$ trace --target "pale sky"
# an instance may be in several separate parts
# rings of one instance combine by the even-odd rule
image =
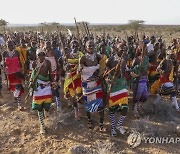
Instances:
[[[4,19],[10,23],[20,23],[24,24],[48,22],[73,23],[74,21],[74,17],[76,17],[77,21],[86,21],[92,23],[126,23],[130,20],[144,20],[148,24],[180,24],[180,0],[120,0],[0,0],[0,19]]]

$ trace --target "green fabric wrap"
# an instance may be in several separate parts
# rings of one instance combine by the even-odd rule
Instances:
[[[40,74],[39,74],[37,78],[34,82],[33,90],[36,91],[37,91],[38,84],[37,83],[37,79],[44,81],[50,81],[50,79],[49,75],[46,77],[45,77]],[[33,81],[35,77],[37,72],[37,69],[35,69],[32,71],[31,78]]]
[[[120,90],[123,89],[127,89],[128,87],[127,82],[125,77],[121,78],[119,78],[115,77],[112,87],[111,92],[115,92]],[[112,76],[110,76],[110,79],[112,79]]]

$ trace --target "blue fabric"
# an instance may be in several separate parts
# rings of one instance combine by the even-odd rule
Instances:
[[[86,112],[96,112],[97,111],[99,107],[103,107],[103,99],[101,98],[97,98],[99,99],[96,99],[90,102],[85,102],[85,108]]]
[[[82,82],[82,86],[83,88],[87,88],[87,82]]]
[[[176,95],[176,93],[174,85],[170,86],[172,87],[168,87],[164,85],[161,87],[160,94],[163,95],[171,95],[171,97],[177,96]]]
[[[54,48],[53,50],[55,53],[57,57],[57,59],[61,58],[62,56],[61,52],[58,48]]]
[[[87,88],[83,90],[83,93],[87,93],[92,92],[96,90],[96,92],[98,88],[98,91],[102,91],[102,86],[101,85],[96,87],[91,88]]]
[[[136,89],[137,87],[137,82],[134,82],[132,86],[133,96],[133,100],[135,103],[138,102],[145,102],[148,98],[149,95],[147,83],[148,81],[147,82],[147,78],[146,76],[142,76],[140,80],[139,81],[138,85],[138,89]],[[136,92],[136,97],[135,94],[135,90]]]

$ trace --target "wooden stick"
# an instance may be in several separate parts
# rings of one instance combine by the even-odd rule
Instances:
[[[36,79],[37,79],[42,67],[44,63],[43,61],[43,63],[39,68],[36,73],[34,78],[32,82],[32,87],[34,87],[34,85],[36,81]],[[27,103],[27,101],[30,95],[31,91],[29,89],[29,91],[25,98],[25,103]],[[33,90],[34,90],[35,89],[33,89]]]
[[[80,37],[79,28],[76,21],[76,18],[74,16],[75,26],[76,24],[77,36],[79,44],[80,45],[81,45],[81,41]]]
[[[124,52],[123,52],[120,59],[122,60],[120,60],[119,60],[117,65],[115,66],[115,70],[112,80],[111,78],[111,82],[106,96],[107,98],[108,99],[110,95],[113,83],[116,76],[118,70],[121,66],[123,59],[122,59],[124,54]]]
[[[83,22],[83,26],[85,30],[86,36],[87,34],[88,39],[90,39],[90,35],[89,35],[87,27],[85,23],[86,22]]]
[[[62,35],[58,28],[58,29],[60,35],[59,36],[60,37],[60,40],[62,45],[62,47],[64,51],[63,53],[64,53],[65,60],[67,64],[70,69],[70,77],[72,81],[72,86],[73,86],[73,89],[75,94],[75,98],[77,98],[77,93],[76,92],[74,81],[72,76],[72,71],[71,71],[70,64],[68,62],[67,56],[65,52],[65,48],[62,40]],[[78,100],[78,99],[77,100]]]
[[[90,40],[90,33],[87,22],[85,23],[86,27],[89,37]]]

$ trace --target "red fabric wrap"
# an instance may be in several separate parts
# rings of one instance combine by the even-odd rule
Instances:
[[[6,70],[7,74],[10,74],[18,72],[21,70],[20,63],[18,57],[14,57],[10,58],[11,57],[7,57],[5,58]]]
[[[160,80],[162,84],[163,83],[170,82],[169,77],[170,73],[166,73],[166,74],[160,76]]]

